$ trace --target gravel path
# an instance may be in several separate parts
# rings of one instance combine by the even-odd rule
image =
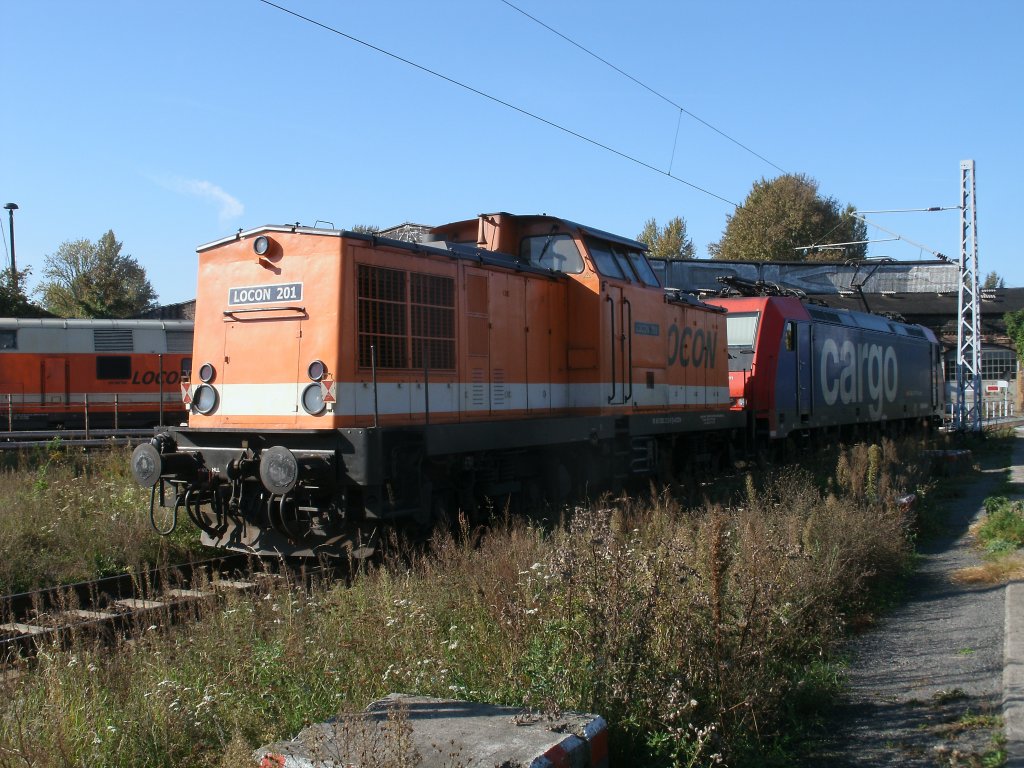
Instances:
[[[982,757],[993,752],[1002,733],[1001,708],[1003,688],[1004,618],[1004,586],[965,586],[952,578],[957,571],[981,562],[971,547],[968,527],[982,511],[983,498],[993,494],[1008,474],[1005,468],[984,470],[975,482],[963,485],[963,496],[948,501],[948,534],[922,547],[919,567],[907,585],[907,600],[883,618],[875,628],[853,640],[848,674],[849,692],[830,717],[830,738],[811,753],[805,765],[826,766],[990,766]],[[1015,440],[1013,464],[1024,464],[1024,439]]]

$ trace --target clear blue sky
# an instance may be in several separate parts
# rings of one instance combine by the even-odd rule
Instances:
[[[443,223],[494,211],[553,214],[633,237],[648,218],[685,217],[700,257],[721,235],[732,206],[650,170],[254,0],[118,1],[36,0],[0,3],[0,203],[16,202],[17,265],[33,267],[32,285],[61,242],[113,232],[146,269],[163,303],[194,297],[197,245],[261,224],[328,221],[340,228],[358,224]],[[961,159],[976,160],[980,272],[998,271],[1011,286],[1024,286],[1024,251],[1020,239],[1024,114],[1024,4],[1009,0],[975,3],[905,0],[878,2],[639,2],[515,0],[516,4],[787,171],[806,173],[820,182],[821,192],[863,210],[957,205]],[[281,4],[630,155],[728,199],[740,204],[755,181],[780,171],[672,107],[498,0],[342,2],[283,0]],[[869,216],[914,241],[959,258],[959,214],[954,212]],[[903,242],[873,245],[869,255],[911,260],[929,256]]]

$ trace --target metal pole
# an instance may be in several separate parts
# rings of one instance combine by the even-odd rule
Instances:
[[[376,371],[376,364],[375,345],[370,345],[371,363],[371,369],[373,393],[374,405],[374,420],[373,424],[374,428],[377,428],[379,415],[378,410],[378,395]]]
[[[119,427],[119,397],[118,393],[114,393],[114,409],[113,420],[114,428],[116,431]]]
[[[164,377],[163,354],[158,354],[159,370],[158,383],[159,381],[159,426],[162,428],[164,424]]]
[[[956,383],[958,397],[954,419],[954,427],[961,431],[980,432],[982,419],[980,305],[977,235],[975,165],[973,160],[961,161],[961,240],[960,279],[958,305],[958,325]],[[972,393],[969,406],[967,394]]]
[[[11,251],[11,285],[17,291],[18,284],[16,264],[15,247],[14,212],[20,207],[15,203],[9,203],[4,206],[9,211],[9,224],[11,243],[10,247]]]
[[[85,438],[86,440],[90,439],[89,402],[88,393],[83,394],[84,408],[84,418]]]
[[[429,387],[429,344],[424,342],[424,365],[423,369],[424,379],[425,417],[425,423],[429,426],[430,420]]]
[[[13,397],[12,393],[7,395],[8,405],[8,432],[13,431]]]

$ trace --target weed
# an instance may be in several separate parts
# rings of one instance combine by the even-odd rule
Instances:
[[[128,451],[122,448],[86,453],[64,447],[57,439],[44,448],[21,454],[21,470],[0,472],[0,498],[5,499],[0,521],[0,592],[11,593],[120,573],[135,563],[164,564],[188,559],[189,554],[200,551],[197,533],[184,526],[170,539],[161,538],[151,527],[148,517],[149,494],[135,485],[128,472]]]
[[[321,584],[306,592],[280,584],[264,597],[234,596],[196,608],[200,621],[187,627],[141,627],[112,654],[81,642],[70,649],[44,648],[37,667],[0,685],[0,756],[27,765],[188,765],[234,768],[248,749],[297,734],[305,725],[359,709],[390,691],[528,707],[532,710],[599,712],[608,722],[613,764],[672,766],[781,762],[842,686],[842,668],[832,657],[852,614],[870,611],[873,584],[905,574],[913,548],[915,515],[892,501],[918,478],[893,443],[850,448],[830,468],[824,489],[810,469],[749,476],[739,504],[685,510],[666,494],[643,504],[617,499],[566,513],[564,524],[545,529],[521,520],[499,519],[487,531],[437,532],[427,551],[362,569],[345,585]],[[48,469],[48,499],[63,521],[92,518],[77,501],[118,497],[143,509],[142,499],[125,491],[100,463]]]

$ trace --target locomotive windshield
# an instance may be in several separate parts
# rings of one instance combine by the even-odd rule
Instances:
[[[728,313],[727,318],[727,341],[729,356],[729,371],[748,370],[753,358],[760,312],[750,313]]]
[[[752,349],[755,342],[760,312],[751,313],[730,313],[727,317],[727,338],[729,347],[747,348]]]
[[[533,266],[570,274],[577,274],[583,271],[584,267],[582,257],[572,236],[565,234],[554,234],[524,237],[520,244],[520,257],[523,261],[527,261]]]

